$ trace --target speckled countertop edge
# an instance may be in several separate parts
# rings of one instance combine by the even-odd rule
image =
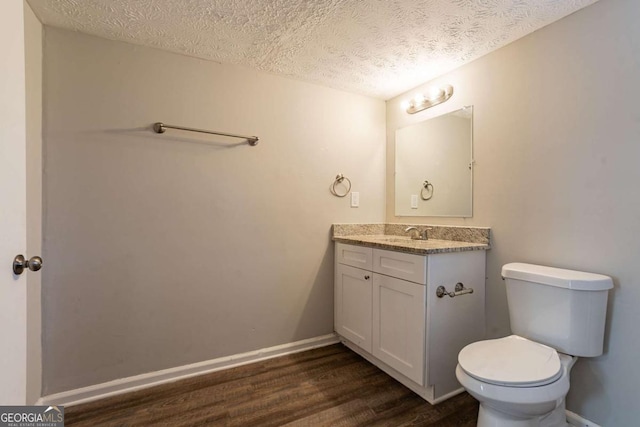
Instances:
[[[490,229],[486,227],[458,227],[417,224],[333,224],[333,241],[349,244],[354,244],[383,249],[392,250],[422,255],[441,253],[469,251],[490,249]],[[404,229],[409,226],[415,226],[419,229],[430,227],[428,240],[412,240],[408,238],[404,240],[406,236]],[[389,241],[389,236],[398,236],[399,240]]]

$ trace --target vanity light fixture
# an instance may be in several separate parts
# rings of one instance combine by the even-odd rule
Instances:
[[[403,110],[404,108],[408,114],[413,114],[447,101],[453,94],[453,87],[450,85],[446,85],[439,87],[430,87],[426,95],[421,93],[417,94],[413,99],[402,104]]]

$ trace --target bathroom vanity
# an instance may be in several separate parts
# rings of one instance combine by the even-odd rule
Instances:
[[[427,240],[413,240],[402,235],[403,225],[375,224],[363,229],[354,229],[355,225],[335,224],[334,228],[335,254],[335,293],[334,328],[344,344],[380,368],[431,403],[435,404],[463,391],[455,376],[458,352],[467,344],[484,339],[485,317],[484,313],[485,293],[485,252],[489,247],[489,229],[473,229],[472,234],[479,234],[480,238],[471,237],[461,229],[454,230],[448,237],[467,238],[475,242],[431,238]],[[443,237],[451,227],[433,227],[432,236]],[[453,298],[456,286],[459,282],[458,293]]]

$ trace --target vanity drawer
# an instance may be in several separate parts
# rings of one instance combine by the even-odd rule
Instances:
[[[399,278],[421,284],[426,284],[426,277],[427,269],[426,256],[403,253],[378,249],[373,249],[373,271],[379,273],[389,276]]]
[[[336,243],[335,249],[336,253],[336,263],[343,264],[367,270],[372,270],[372,265],[373,249],[368,247],[351,245],[340,243]]]

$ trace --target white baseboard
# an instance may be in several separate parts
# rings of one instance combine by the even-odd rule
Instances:
[[[444,395],[434,399],[430,403],[434,405],[438,404],[444,401],[464,392],[466,390],[462,387],[459,388],[448,393]]]
[[[115,380],[95,385],[41,397],[36,404],[41,405],[52,405],[71,406],[150,387],[196,376],[282,356],[292,354],[338,343],[340,339],[334,334],[326,335],[258,350],[177,367]]]
[[[567,421],[570,426],[581,427],[602,427],[597,424],[586,419],[568,410],[566,410]]]

